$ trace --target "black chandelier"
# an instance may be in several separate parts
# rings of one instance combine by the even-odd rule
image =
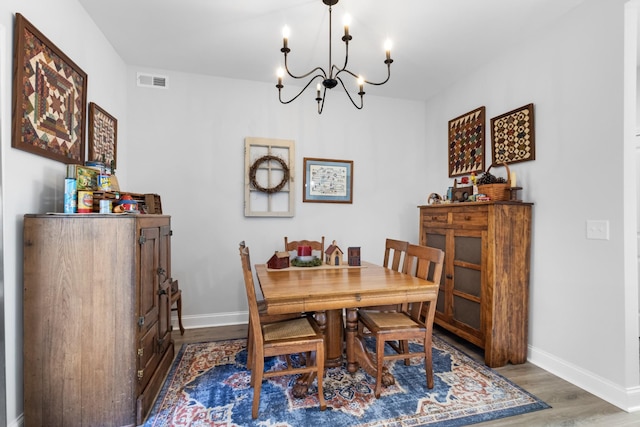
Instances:
[[[325,5],[329,6],[329,62],[328,73],[321,67],[316,67],[304,75],[296,76],[289,70],[287,58],[290,51],[288,44],[289,31],[286,26],[283,30],[283,46],[280,50],[284,55],[284,71],[281,67],[277,72],[278,82],[276,86],[278,89],[279,101],[283,104],[288,104],[296,99],[319,77],[322,81],[315,86],[317,91],[316,100],[318,104],[318,114],[322,114],[327,89],[332,89],[340,83],[354,106],[358,109],[363,109],[364,84],[379,85],[385,84],[390,79],[390,66],[393,61],[390,56],[390,50],[391,46],[389,40],[385,44],[386,58],[384,62],[387,66],[388,76],[383,82],[373,82],[369,81],[347,69],[349,41],[353,39],[349,32],[349,23],[347,20],[344,25],[344,35],[342,38],[345,44],[345,56],[343,68],[341,68],[332,63],[332,42],[331,38],[332,28],[332,21],[331,16],[332,10],[332,6],[338,3],[338,0],[321,0]],[[283,101],[282,96],[282,90],[283,86],[282,81],[285,71],[290,76],[296,79],[304,79],[315,73],[304,87],[300,91],[300,92],[288,101]],[[340,75],[343,73],[348,74],[355,78],[359,88],[360,104],[358,105],[349,93]]]

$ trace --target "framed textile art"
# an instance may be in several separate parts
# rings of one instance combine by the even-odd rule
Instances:
[[[449,121],[448,126],[448,155],[449,177],[469,174],[472,172],[480,172],[484,171],[485,159],[484,160],[485,138],[485,107],[483,106]]]
[[[89,128],[88,132],[89,140],[88,149],[89,147],[88,161],[103,162],[106,166],[116,169],[117,129],[117,120],[112,116],[92,101],[89,105]]]
[[[20,14],[16,14],[15,31],[13,109],[12,147],[26,151],[66,163],[85,163],[85,142],[84,137],[87,91],[87,74],[72,61],[47,38]]]
[[[491,119],[492,153],[492,160],[493,164],[500,163],[515,163],[535,159],[535,144],[533,104],[529,104],[511,111]]]
[[[348,203],[353,203],[353,161],[310,158],[304,158],[303,182],[303,202]]]

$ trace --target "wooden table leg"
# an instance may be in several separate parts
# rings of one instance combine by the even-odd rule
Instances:
[[[347,308],[346,331],[347,363],[348,372],[355,373],[361,366],[370,376],[376,377],[376,362],[374,357],[367,351],[361,337],[357,335],[358,321],[358,308]],[[393,375],[389,373],[386,367],[382,367],[382,383],[385,387],[396,383]]]
[[[342,366],[344,346],[344,329],[342,311],[341,309],[337,310],[328,310],[326,314],[325,343],[325,367],[335,367]]]

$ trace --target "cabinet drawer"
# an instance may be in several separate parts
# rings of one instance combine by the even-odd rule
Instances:
[[[486,207],[470,207],[463,210],[452,212],[452,225],[456,227],[465,228],[486,228],[488,220],[488,212]]]
[[[448,220],[448,212],[444,211],[435,211],[431,212],[427,211],[422,213],[422,220],[423,224],[428,225],[440,225],[447,224]]]

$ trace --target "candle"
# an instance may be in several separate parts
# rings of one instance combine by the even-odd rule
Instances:
[[[284,26],[282,31],[283,41],[283,49],[287,49],[288,47],[288,39],[290,35],[290,30],[288,26]]]
[[[278,87],[282,86],[282,79],[284,74],[284,70],[282,68],[278,68],[277,73],[278,83]]]
[[[318,83],[316,87],[317,91],[317,99],[320,99],[321,87],[320,83]]]
[[[386,59],[389,60],[390,60],[390,52],[392,45],[391,41],[388,39],[387,39],[384,44],[384,48],[386,55]]]
[[[311,246],[298,246],[297,251],[297,255],[300,256],[311,256],[312,252]]]
[[[351,19],[350,15],[346,14],[343,18],[344,32],[345,39],[349,37],[349,26],[351,22]]]
[[[515,172],[511,172],[510,175],[510,186],[512,187],[516,187],[516,174]]]

